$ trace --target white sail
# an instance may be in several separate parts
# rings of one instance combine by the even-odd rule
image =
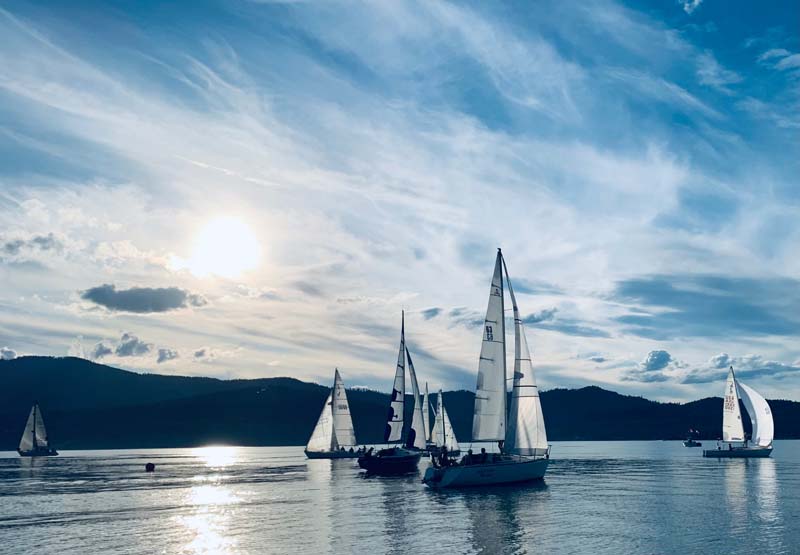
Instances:
[[[337,448],[333,425],[332,401],[333,395],[333,390],[326,399],[326,400],[316,425],[308,442],[306,448],[309,451],[331,451]]]
[[[422,408],[423,421],[425,433],[425,438],[426,442],[430,441],[429,411],[430,410],[429,399],[428,384],[426,381],[425,386],[425,391],[423,399]]]
[[[20,441],[19,448],[20,451],[29,451],[33,449],[35,445],[34,438],[34,428],[36,408],[34,404],[29,414],[23,434]]]
[[[408,369],[412,385],[413,401],[414,403],[412,421],[407,442],[407,446],[412,446],[421,449],[425,449],[426,445],[426,440],[424,428],[424,422],[423,411],[418,383],[410,353],[406,347],[406,355],[408,363]]]
[[[734,373],[731,367],[725,388],[723,411],[723,441],[728,442],[740,442],[744,441],[744,433],[739,404],[739,400]]]
[[[504,308],[502,274],[502,253],[498,250],[483,330],[483,337],[480,355],[473,416],[472,441],[499,441],[506,439],[506,370]]]
[[[774,422],[771,410],[765,398],[751,388],[741,382],[737,381],[738,388],[745,407],[750,417],[752,425],[752,431],[751,438],[752,442],[759,446],[764,447],[771,446],[774,438]]]
[[[384,441],[393,442],[400,440],[402,435],[404,420],[405,378],[405,351],[404,328],[404,314],[403,312],[401,327],[401,338],[394,383],[390,401],[390,405],[384,435]]]
[[[332,407],[334,433],[338,448],[342,446],[348,447],[357,445],[351,414],[344,384],[339,372],[336,368],[333,392],[333,402]]]
[[[450,452],[458,451],[460,448],[451,423],[444,406],[442,392],[440,389],[437,399],[437,405],[435,419],[433,428],[431,432],[431,442],[438,447],[446,446]]]
[[[548,449],[546,432],[539,394],[535,379],[532,363],[523,325],[510,280],[507,267],[503,261],[509,293],[512,301],[515,326],[515,356],[513,386],[507,432],[504,449],[508,453],[533,456],[546,454]]]
[[[35,404],[35,429],[36,443],[38,447],[48,447],[48,442],[46,428],[42,416],[41,409]]]

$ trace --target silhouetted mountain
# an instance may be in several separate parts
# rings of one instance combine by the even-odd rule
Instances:
[[[250,380],[224,380],[134,373],[75,358],[24,357],[9,361],[0,361],[0,450],[16,449],[32,401],[40,401],[53,443],[61,449],[82,448],[182,447],[218,443],[245,445],[302,445],[307,441],[328,392],[328,387],[287,378],[270,378]],[[674,439],[683,437],[689,428],[699,429],[707,439],[717,437],[721,428],[721,398],[708,398],[684,404],[654,402],[639,397],[625,396],[593,386],[575,390],[559,389],[542,392],[542,402],[550,440]],[[365,444],[382,442],[389,395],[373,391],[356,389],[347,391],[358,439]],[[453,391],[443,395],[458,438],[466,442],[471,434],[473,392]],[[800,403],[789,401],[770,401],[776,422],[777,438],[800,438]]]

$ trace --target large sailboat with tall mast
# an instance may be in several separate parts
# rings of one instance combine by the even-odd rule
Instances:
[[[385,443],[394,445],[377,451],[374,455],[372,448],[358,459],[359,466],[370,474],[385,475],[405,474],[416,471],[423,451],[426,445],[423,414],[419,388],[412,360],[405,341],[404,328],[404,311],[401,322],[401,336],[395,376],[384,436]],[[406,360],[412,385],[413,401],[412,421],[406,432],[404,419],[405,409],[405,384]]]
[[[57,450],[50,446],[44,421],[38,403],[34,403],[29,414],[23,434],[18,447],[18,452],[20,456],[53,456],[58,455]]]
[[[542,479],[548,466],[550,450],[547,440],[542,410],[523,324],[515,298],[502,252],[498,249],[484,325],[474,406],[472,442],[497,442],[499,451],[475,456],[470,453],[457,462],[432,460],[433,464],[426,471],[423,482],[432,487],[456,487],[504,484]],[[513,307],[515,330],[515,358],[510,411],[507,411],[505,314],[503,277],[504,273]]]
[[[333,387],[323,406],[322,410],[305,450],[306,456],[311,459],[327,459],[356,458],[363,452],[356,449],[357,443],[344,384],[337,367],[335,371]]]
[[[771,410],[765,398],[754,390],[738,380],[731,365],[725,388],[725,394],[723,402],[723,430],[722,439],[717,448],[703,451],[703,456],[711,458],[764,458],[769,457],[773,449],[774,429],[774,422]],[[749,442],[745,435],[739,403],[740,397],[744,405],[752,424],[752,432]]]

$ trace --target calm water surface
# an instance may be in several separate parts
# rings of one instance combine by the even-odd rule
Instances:
[[[778,441],[772,458],[760,460],[703,460],[700,449],[687,449],[678,442],[555,442],[553,459],[544,484],[465,491],[430,491],[417,478],[364,478],[353,461],[306,461],[301,448],[219,448],[112,451],[64,451],[60,457],[31,460],[0,451],[0,552],[12,554],[67,553],[113,554],[186,553],[570,553],[800,553],[800,441]],[[147,475],[142,469],[148,460],[157,464],[156,473]]]

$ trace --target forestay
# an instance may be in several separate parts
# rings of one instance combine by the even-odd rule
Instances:
[[[406,443],[407,447],[415,447],[419,449],[425,449],[426,445],[426,441],[424,429],[424,420],[421,399],[416,375],[410,353],[406,347],[406,355],[408,363],[408,369],[412,385],[413,403],[413,413],[411,425]]]
[[[344,384],[337,368],[335,374],[332,409],[334,433],[337,444],[334,448],[342,446],[353,446],[357,445],[347,397]]]
[[[394,382],[384,435],[384,441],[391,442],[399,441],[402,435],[404,420],[405,376],[405,351],[404,328],[404,314],[403,312],[401,327],[401,339]]]
[[[335,435],[333,425],[333,417],[332,406],[333,392],[332,390],[325,402],[317,423],[314,429],[306,447],[307,450],[316,452],[323,451],[331,451],[337,448]]]
[[[498,441],[505,440],[506,432],[506,374],[504,308],[502,274],[502,255],[499,248],[491,285],[488,305],[483,328],[483,337],[480,355],[474,407],[472,434],[472,441]]]
[[[433,428],[431,432],[431,442],[438,447],[446,446],[450,452],[458,451],[460,448],[451,423],[443,403],[443,395],[440,389],[437,398],[437,405],[435,418]]]
[[[532,456],[547,454],[548,447],[546,432],[541,404],[533,370],[532,362],[523,325],[510,280],[507,267],[503,261],[509,293],[512,301],[515,326],[515,356],[513,386],[507,432],[504,450],[509,453]]]
[[[771,446],[774,438],[774,422],[771,410],[765,398],[753,389],[742,383],[737,381],[739,391],[744,405],[750,417],[752,425],[752,442],[761,447],[767,447]]]
[[[744,441],[744,431],[740,412],[739,401],[733,369],[731,367],[725,388],[723,411],[723,441],[728,442],[740,442]]]

